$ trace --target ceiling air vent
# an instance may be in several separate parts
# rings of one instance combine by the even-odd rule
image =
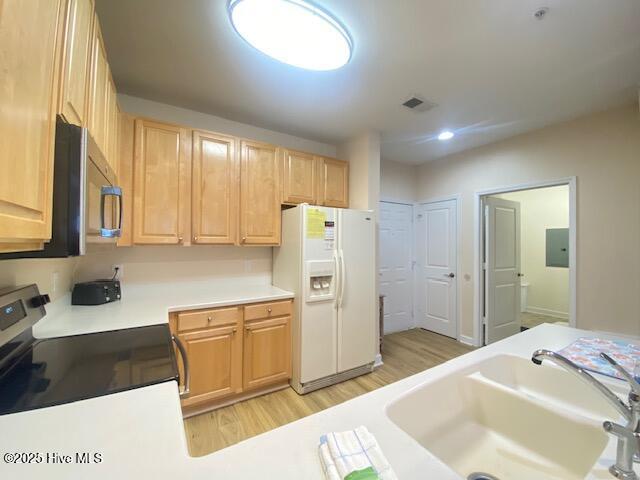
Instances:
[[[404,102],[403,101],[402,105],[414,111],[419,112],[425,112],[435,107],[436,104],[428,101],[416,95],[413,95]]]

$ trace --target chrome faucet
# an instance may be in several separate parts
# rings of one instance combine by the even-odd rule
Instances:
[[[640,383],[613,359],[605,353],[600,353],[601,357],[614,367],[619,374],[628,382],[631,388],[628,397],[628,405],[624,402],[609,389],[584,369],[580,367],[565,357],[555,352],[543,349],[533,352],[532,361],[537,365],[541,365],[544,360],[548,360],[575,375],[593,387],[618,410],[628,423],[625,427],[610,421],[604,421],[603,426],[605,431],[617,437],[618,441],[616,463],[609,468],[609,472],[616,478],[624,480],[639,480],[633,469],[633,463],[640,458]]]

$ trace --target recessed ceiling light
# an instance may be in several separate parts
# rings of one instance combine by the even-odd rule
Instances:
[[[260,51],[281,62],[309,70],[332,70],[342,67],[350,60],[352,51],[352,42],[347,32],[336,19],[317,7],[302,0],[230,0],[228,8],[230,19],[236,31],[248,43]]]
[[[444,131],[442,131],[438,136],[438,140],[445,141],[450,139],[454,137],[454,133],[450,131],[446,130]]]

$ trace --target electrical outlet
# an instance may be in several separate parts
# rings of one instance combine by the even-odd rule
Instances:
[[[122,280],[124,277],[124,272],[123,265],[121,264],[113,264],[112,267],[112,274],[116,274],[115,279],[118,280]],[[116,268],[117,270],[117,275],[116,272]]]

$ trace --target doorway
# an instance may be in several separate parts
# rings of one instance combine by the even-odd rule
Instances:
[[[416,326],[456,339],[458,335],[458,241],[458,198],[453,198],[419,204],[416,213],[416,240],[415,265],[416,297],[415,310]]]
[[[414,328],[413,309],[413,204],[408,204],[382,201],[380,205],[379,236],[380,247],[379,284],[380,294],[384,296],[384,334],[402,331]]]
[[[479,243],[477,252],[478,266],[477,317],[478,317],[476,345],[489,344],[543,323],[560,323],[575,325],[575,180],[569,179],[562,182],[476,193],[480,219],[476,233]]]

